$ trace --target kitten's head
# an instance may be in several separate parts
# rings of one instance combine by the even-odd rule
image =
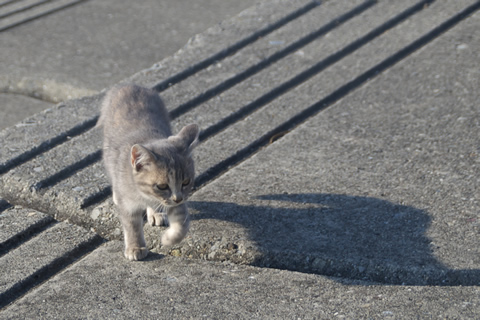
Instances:
[[[137,144],[133,145],[131,149],[131,162],[133,173],[133,178],[141,194],[147,199],[159,202],[164,206],[175,206],[184,202],[189,195],[193,187],[194,181],[194,164],[191,156],[191,152],[198,140],[199,129],[197,125],[192,124],[185,127],[176,135],[160,141],[144,146]]]

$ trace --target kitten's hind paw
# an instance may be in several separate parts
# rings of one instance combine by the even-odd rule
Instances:
[[[168,221],[167,214],[165,213],[161,213],[154,211],[151,207],[147,208],[147,219],[148,223],[152,226],[168,226]]]
[[[127,259],[131,261],[136,261],[141,260],[147,256],[149,252],[149,251],[146,247],[142,247],[140,248],[126,248],[124,254]]]

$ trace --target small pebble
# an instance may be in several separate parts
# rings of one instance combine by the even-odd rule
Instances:
[[[94,220],[98,219],[99,215],[100,217],[101,211],[97,208],[95,208],[91,213],[91,218]]]

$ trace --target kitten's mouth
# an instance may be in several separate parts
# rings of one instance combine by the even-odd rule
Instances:
[[[166,208],[170,208],[178,206],[186,202],[184,201],[186,200],[182,200],[182,201],[178,203],[171,200],[170,200],[166,202],[163,202],[164,207]]]
[[[179,202],[178,203],[173,201],[167,204],[166,206],[169,207],[175,207],[180,205],[184,203],[186,201],[182,200],[183,201]]]

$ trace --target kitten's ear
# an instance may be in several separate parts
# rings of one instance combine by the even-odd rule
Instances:
[[[168,140],[170,142],[181,152],[185,153],[189,153],[198,143],[199,129],[198,125],[194,124],[190,124],[181,129],[177,135],[169,137]]]
[[[142,146],[138,144],[136,144],[132,146],[131,151],[131,164],[132,166],[137,172],[141,170],[145,167],[149,165],[154,161],[155,161],[155,155],[152,154],[149,150]]]

